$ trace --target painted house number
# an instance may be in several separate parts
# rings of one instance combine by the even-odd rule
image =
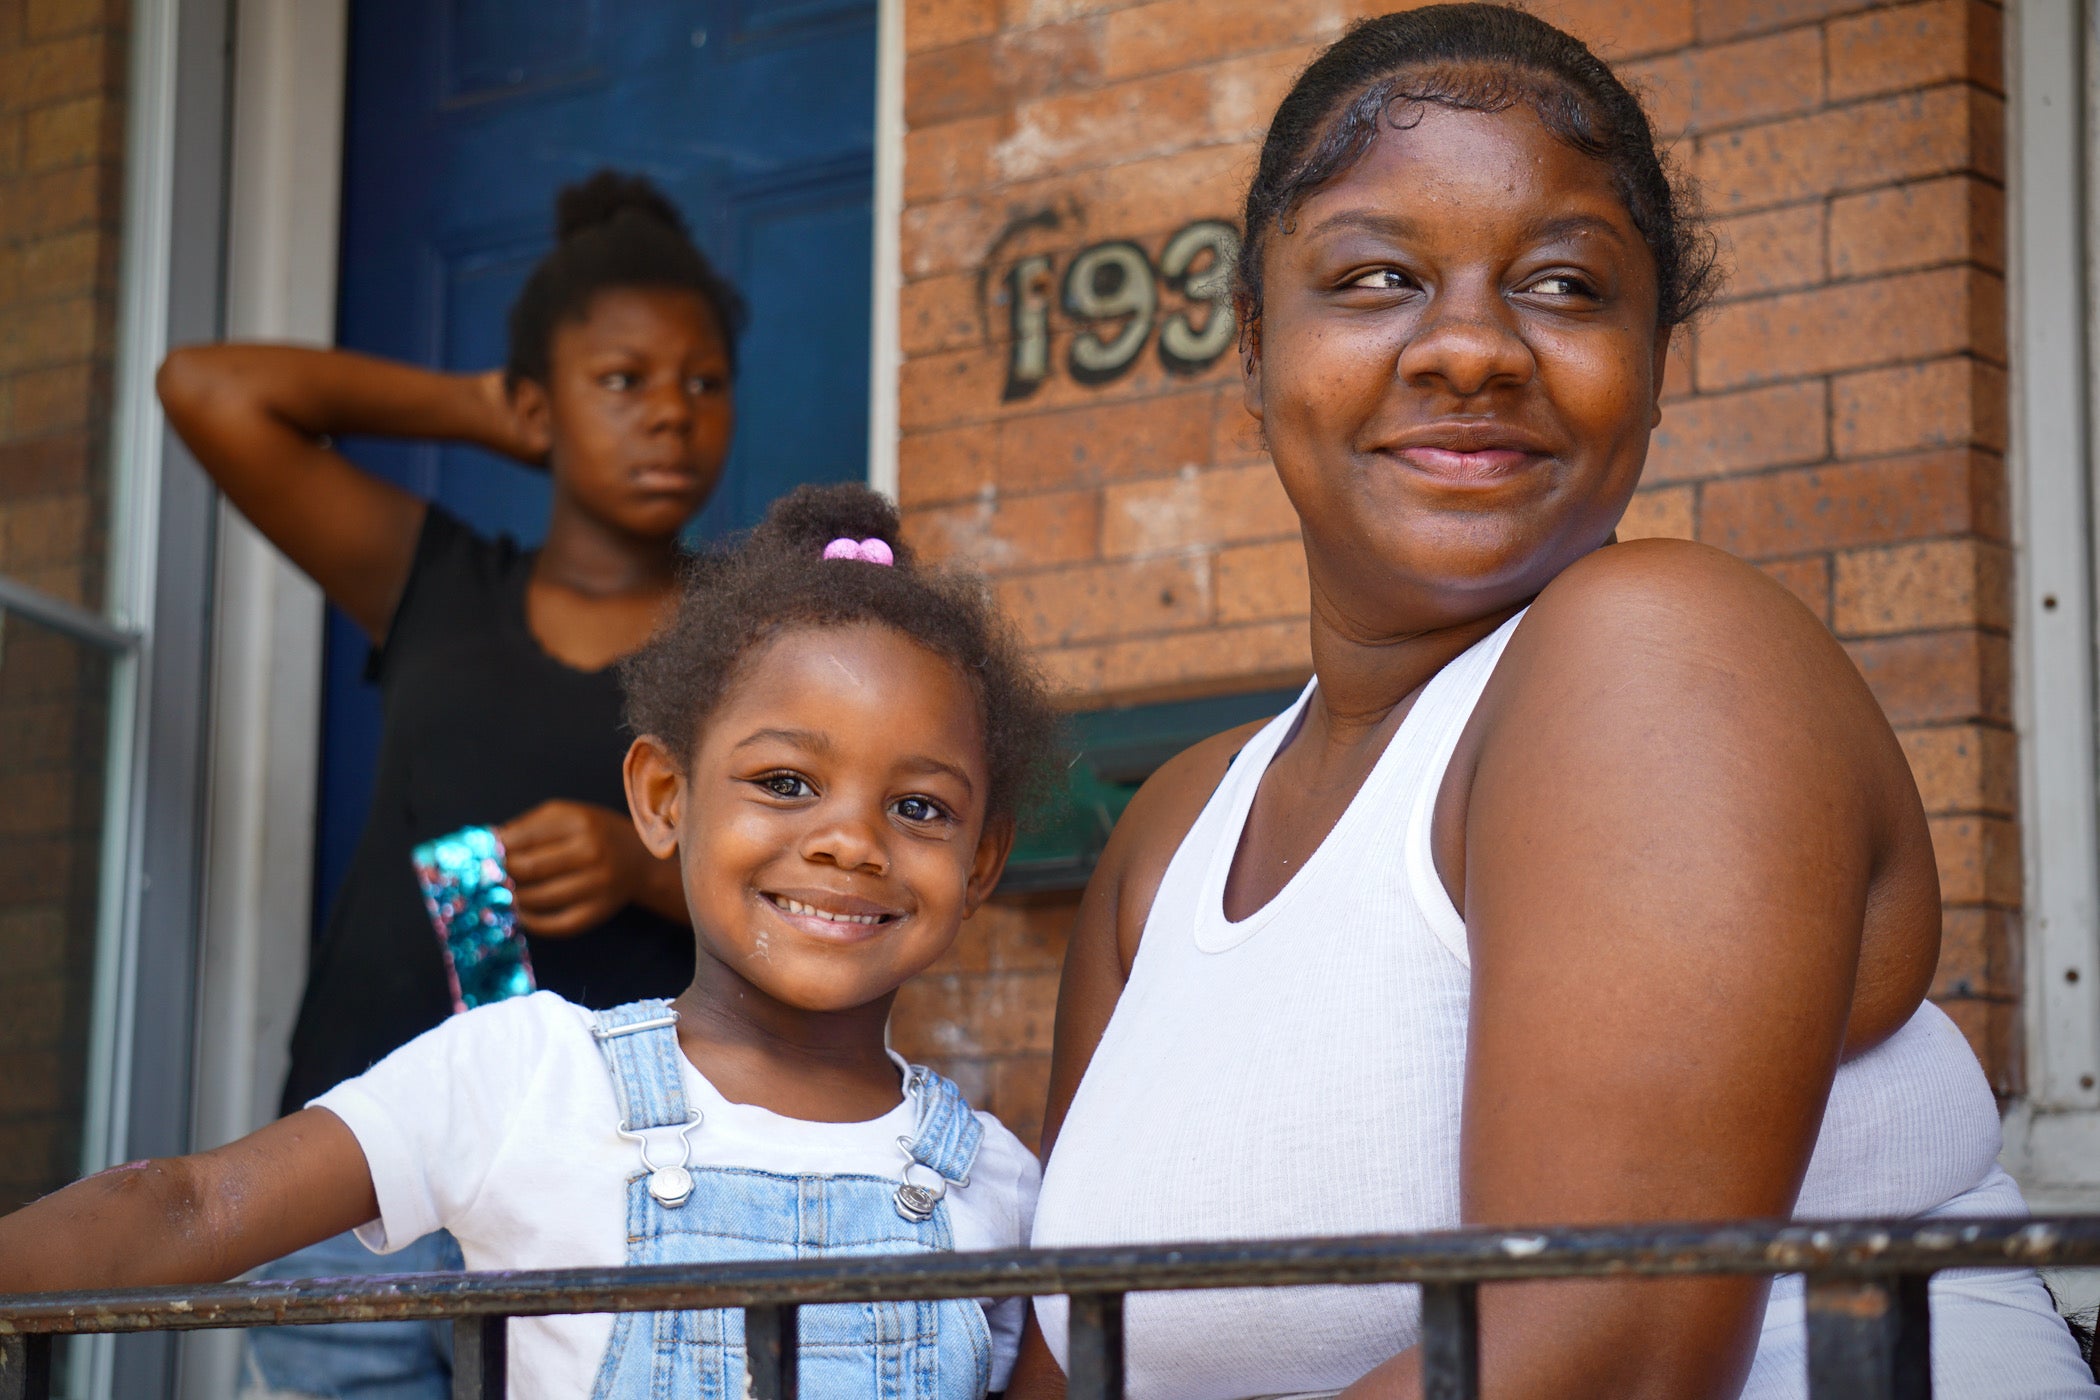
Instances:
[[[1141,245],[1125,239],[1092,244],[1075,255],[1058,280],[1053,257],[1037,254],[1020,260],[1009,272],[1005,288],[1010,317],[1011,349],[1004,399],[1012,401],[1029,397],[1051,373],[1051,287],[1065,315],[1081,324],[1065,355],[1066,371],[1076,383],[1096,387],[1113,381],[1132,369],[1157,326],[1157,352],[1168,372],[1190,376],[1206,369],[1234,344],[1235,322],[1231,299],[1231,270],[1240,242],[1235,226],[1219,220],[1199,220],[1177,231],[1163,246],[1156,268]],[[1161,317],[1161,285],[1188,303]]]

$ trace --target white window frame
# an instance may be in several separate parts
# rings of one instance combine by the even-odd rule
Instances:
[[[2037,1208],[2100,1209],[2100,782],[2096,782],[2096,507],[2089,403],[2093,309],[2087,294],[2094,259],[2088,92],[2093,36],[2082,0],[2021,0],[2009,10],[2011,311],[2014,354],[2010,483],[2019,562],[2014,644],[2015,711],[2021,757],[2022,827],[2026,866],[2024,1010],[2027,1093],[2008,1116],[2006,1158]]]

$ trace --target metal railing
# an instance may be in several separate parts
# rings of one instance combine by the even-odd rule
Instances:
[[[47,1400],[52,1339],[58,1335],[409,1319],[454,1322],[454,1400],[498,1400],[505,1395],[507,1320],[521,1316],[742,1308],[753,1393],[760,1400],[795,1400],[797,1308],[803,1305],[1069,1294],[1069,1400],[1120,1400],[1123,1392],[1123,1299],[1135,1291],[1318,1285],[1421,1284],[1424,1400],[1472,1400],[1478,1394],[1477,1288],[1480,1283],[1552,1279],[1806,1274],[1809,1393],[1816,1400],[1916,1400],[1930,1396],[1928,1279],[1939,1269],[2004,1266],[2100,1267],[2100,1216],[2023,1219],[1627,1226],[1521,1231],[1483,1230],[1349,1238],[497,1273],[433,1274],[0,1297],[0,1400]]]

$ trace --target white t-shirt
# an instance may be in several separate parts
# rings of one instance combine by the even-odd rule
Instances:
[[[347,1123],[367,1158],[381,1214],[357,1233],[373,1250],[390,1253],[441,1227],[455,1234],[470,1271],[616,1266],[625,1263],[626,1180],[639,1166],[639,1148],[616,1132],[619,1115],[609,1071],[589,1030],[591,1012],[547,991],[457,1015],[312,1102]],[[729,1102],[681,1056],[687,1102],[705,1116],[691,1136],[693,1167],[738,1167],[776,1173],[897,1175],[903,1163],[896,1141],[914,1130],[914,1109],[908,1099],[879,1119],[856,1123],[811,1122]],[[1035,1157],[1001,1123],[980,1111],[984,1135],[967,1187],[951,1186],[945,1197],[956,1250],[1014,1249],[1028,1242],[1040,1173]],[[573,1400],[590,1395],[614,1322],[609,1313],[514,1319],[511,1328],[511,1386],[520,1400]],[[985,1300],[992,1339],[992,1389],[1003,1389],[1013,1363],[1026,1300]]]

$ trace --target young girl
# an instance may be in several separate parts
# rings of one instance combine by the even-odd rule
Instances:
[[[555,247],[533,271],[511,312],[505,370],[460,376],[348,353],[246,344],[191,347],[170,355],[158,383],[170,421],[230,500],[368,635],[384,711],[368,819],[314,952],[293,1039],[281,1110],[289,1113],[444,1019],[452,1010],[448,979],[409,859],[415,844],[473,824],[498,826],[539,986],[591,1008],[673,994],[691,978],[691,943],[675,869],[647,853],[626,815],[618,774],[627,743],[613,662],[643,643],[673,603],[680,533],[716,487],[732,437],[734,337],[744,314],[738,297],[689,239],[673,206],[646,181],[604,171],[558,196]],[[330,445],[348,433],[470,442],[549,471],[553,493],[543,544],[532,550],[480,535],[449,513],[359,469]],[[448,1395],[445,1329],[393,1323],[251,1332],[249,1379],[260,1390],[394,1400]],[[339,1276],[387,1267],[346,1235],[274,1265],[277,1277]],[[458,1253],[441,1233],[389,1262],[399,1271],[458,1268]]]
[[[783,501],[740,549],[701,558],[687,572],[675,621],[623,668],[634,732],[624,772],[636,833],[652,856],[674,862],[695,932],[696,974],[682,995],[593,1012],[545,991],[460,1014],[288,1117],[224,1149],[105,1171],[0,1220],[0,1292],[216,1280],[352,1226],[375,1248],[392,1251],[435,1229],[450,1229],[475,1270],[620,1265],[1015,1247],[1027,1239],[1039,1171],[1030,1153],[991,1117],[971,1111],[952,1083],[887,1051],[884,1026],[898,986],[939,959],[998,880],[1013,838],[1016,803],[1045,752],[1055,723],[1039,682],[974,580],[915,566],[889,505],[861,487],[804,488]],[[971,1302],[804,1308],[801,1391],[809,1396],[971,1400],[1005,1384],[1019,1331],[1020,1307]],[[668,1390],[734,1398],[744,1391],[740,1313],[522,1318],[512,1326],[512,1383],[522,1397],[643,1397]]]

